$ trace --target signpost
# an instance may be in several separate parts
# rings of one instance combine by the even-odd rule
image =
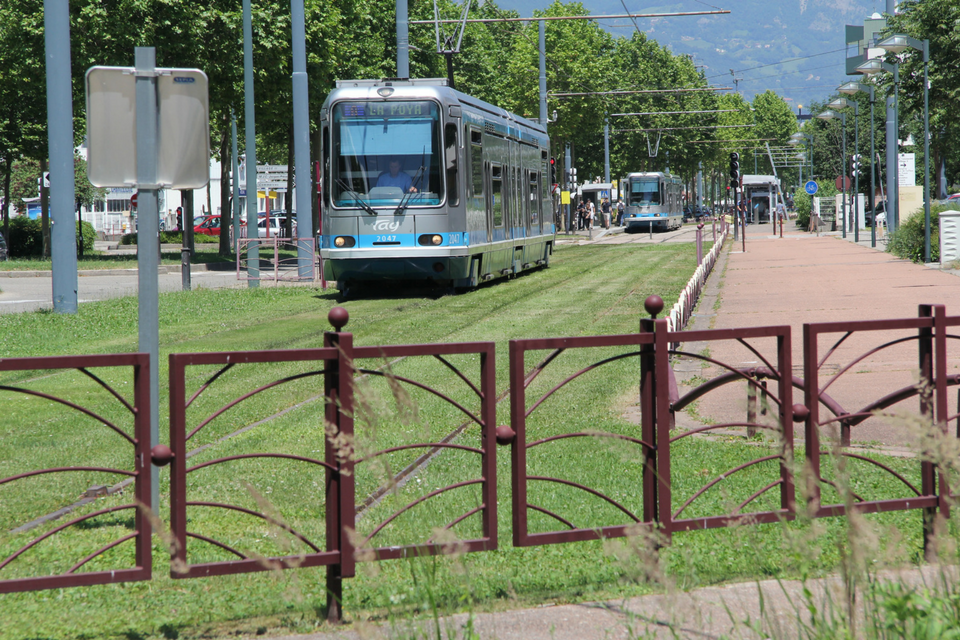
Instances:
[[[139,351],[149,353],[149,403],[150,447],[159,444],[159,310],[158,284],[159,251],[143,249],[159,245],[159,218],[158,193],[161,188],[194,189],[204,187],[209,179],[209,118],[207,76],[198,69],[159,69],[155,67],[155,48],[135,47],[135,67],[92,67],[86,73],[88,152],[88,179],[98,187],[137,187],[130,201],[139,208],[138,225],[138,315]],[[159,510],[159,468],[151,464],[152,484],[151,509]]]
[[[806,193],[812,196],[816,194],[819,190],[819,186],[817,182],[813,180],[811,180],[805,183],[804,188]]]

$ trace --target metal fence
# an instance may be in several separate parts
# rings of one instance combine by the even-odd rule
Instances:
[[[534,546],[657,532],[667,538],[684,531],[791,520],[803,513],[813,518],[898,510],[922,510],[928,541],[937,515],[947,516],[950,491],[945,460],[936,459],[928,438],[958,438],[946,425],[960,416],[948,410],[947,389],[960,383],[960,374],[948,374],[950,330],[960,323],[939,305],[923,305],[917,318],[808,324],[803,326],[801,366],[793,366],[794,346],[790,326],[672,332],[660,299],[652,295],[637,334],[514,340],[509,343],[509,389],[497,394],[493,342],[354,347],[346,310],[334,308],[322,348],[278,351],[178,354],[170,355],[170,451],[161,445],[147,452],[143,419],[145,355],[2,360],[0,371],[74,369],[91,378],[130,414],[133,426],[127,430],[83,405],[22,385],[0,385],[0,391],[32,395],[94,419],[128,449],[128,468],[92,465],[26,470],[0,479],[0,490],[37,476],[82,470],[125,475],[134,479],[136,501],[77,516],[14,548],[0,564],[0,593],[150,578],[149,523],[137,505],[150,495],[144,459],[170,465],[170,516],[173,578],[189,578],[310,566],[327,566],[330,619],[339,619],[344,580],[354,576],[356,563],[440,553],[455,539],[459,551],[474,552],[497,549],[496,443],[510,448],[513,545]],[[29,567],[8,579],[10,564],[62,529],[119,509],[136,512],[127,534],[92,551],[63,573],[31,576]],[[849,447],[854,429],[903,429],[903,415],[929,428],[908,471],[897,471],[870,452]],[[635,420],[580,416],[563,404],[577,393],[590,394],[610,376],[639,378]],[[709,433],[754,437],[730,462],[707,460],[695,478],[676,476],[671,469],[678,458],[710,446]],[[134,568],[81,572],[87,561],[131,539],[137,547]],[[853,474],[883,474],[897,480],[897,495],[868,495],[873,485],[842,487],[838,464]],[[129,401],[92,371],[96,366],[132,367],[134,400]],[[422,397],[436,400],[430,433],[403,424],[402,414]],[[314,438],[284,440],[284,419],[312,423]],[[275,487],[270,465],[296,465],[297,486]],[[580,476],[589,464],[609,464],[617,471],[594,487]],[[680,424],[694,407],[716,418],[708,424]],[[443,464],[457,472],[456,481],[435,482],[430,470]],[[381,430],[390,437],[372,438],[376,421],[392,411],[399,417]],[[496,425],[499,401],[509,401],[509,424]],[[795,422],[802,431],[803,457],[794,460],[795,434]],[[262,534],[264,524],[283,532],[286,543]],[[377,408],[377,388],[393,409]],[[725,501],[703,499],[724,487]],[[885,376],[887,387],[870,383],[870,376]],[[275,417],[265,422],[248,407]],[[796,478],[801,466],[812,476]]]

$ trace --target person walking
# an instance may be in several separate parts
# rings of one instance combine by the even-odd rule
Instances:
[[[596,212],[595,204],[591,199],[587,204],[587,211],[586,216],[587,228],[592,231]]]
[[[603,229],[610,229],[611,215],[611,206],[608,198],[603,198],[601,205],[602,219]]]

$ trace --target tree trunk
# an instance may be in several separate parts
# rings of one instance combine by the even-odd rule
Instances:
[[[181,195],[181,204],[183,211],[182,215],[183,225],[183,229],[182,244],[183,248],[190,249],[192,254],[194,247],[194,214],[193,189],[185,189],[180,191]]]
[[[4,170],[4,185],[3,198],[2,221],[2,232],[9,252],[10,247],[9,226],[10,190],[11,185],[12,165],[13,162],[12,157],[8,152],[6,159]]]
[[[228,258],[231,254],[232,208],[230,205],[230,173],[229,169],[232,164],[232,159],[229,155],[229,140],[230,124],[229,113],[225,113],[222,124],[223,128],[219,146],[220,160],[220,199],[221,203],[220,210],[220,228],[219,255]]]
[[[43,184],[43,176],[46,172],[47,168],[47,160],[45,156],[40,159],[40,173],[41,215],[42,251],[42,255],[45,259],[51,257],[51,244],[49,218],[49,197],[48,190]]]

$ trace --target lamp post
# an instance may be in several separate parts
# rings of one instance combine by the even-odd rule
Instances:
[[[859,152],[858,128],[857,121],[859,113],[859,102],[840,97],[825,105],[830,109],[834,110],[848,107],[852,105],[854,109],[854,127],[855,137],[853,157],[857,157]],[[857,170],[853,170],[854,178],[852,225],[853,229],[855,242],[859,243],[859,209],[858,205],[859,189],[859,178]],[[847,168],[845,155],[843,168],[844,180],[844,186],[846,183],[846,176]],[[844,144],[846,139],[844,134]]]
[[[928,74],[929,52],[929,40],[925,39],[921,41],[904,34],[895,34],[879,42],[877,46],[891,53],[898,54],[908,49],[918,50],[922,52],[924,73],[923,80],[924,112],[924,204],[925,226],[924,261],[930,263],[930,208],[929,185],[929,104]]]
[[[796,132],[790,136],[787,143],[791,145],[796,145],[805,139],[809,141],[809,144],[807,150],[809,154],[810,175],[810,179],[814,179],[813,164],[813,136],[811,135],[800,132]]]
[[[899,189],[898,180],[898,160],[897,155],[899,130],[898,121],[899,63],[890,64],[876,58],[868,60],[854,69],[859,73],[869,76],[883,72],[892,73],[894,78],[894,92],[892,97],[888,95],[887,102],[886,140],[887,150],[887,223],[890,230],[895,230],[898,226],[899,203],[898,198]]]
[[[847,217],[846,204],[846,144],[845,121],[846,121],[845,112],[838,113],[829,109],[822,112],[816,116],[818,119],[829,120],[839,118],[841,119],[842,127],[841,135],[842,139],[841,185],[842,187],[842,237],[846,238]]]
[[[875,200],[875,175],[876,177],[875,156],[874,110],[875,100],[875,91],[873,86],[851,81],[843,84],[837,89],[842,94],[853,95],[860,91],[868,91],[870,104],[870,147],[871,151],[870,155],[871,177],[870,191],[871,217],[871,247],[876,247],[876,223]]]

